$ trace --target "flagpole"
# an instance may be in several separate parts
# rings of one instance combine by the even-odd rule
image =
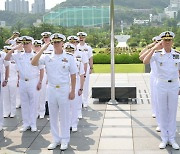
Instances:
[[[107,103],[110,105],[115,105],[119,103],[115,100],[115,78],[114,63],[115,65],[114,58],[114,0],[111,0],[110,5],[110,26],[111,30],[110,28],[111,36],[111,100]]]

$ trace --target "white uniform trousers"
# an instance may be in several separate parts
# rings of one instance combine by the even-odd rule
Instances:
[[[159,113],[157,101],[158,101],[157,98],[157,79],[153,73],[150,73],[150,85],[151,95],[151,99],[152,113],[156,115],[156,121],[159,127],[160,127]]]
[[[81,116],[82,116],[82,95],[80,96],[78,96],[78,101],[77,99],[78,103],[78,117]]]
[[[3,126],[3,120],[4,122],[3,113],[3,105],[2,92],[2,86],[0,84],[0,126]],[[1,83],[1,82],[0,81],[0,83]]]
[[[39,93],[40,93],[39,96],[38,111],[38,115],[43,116],[45,115],[45,109],[46,95],[46,88],[47,86],[46,81],[45,83],[43,80],[41,89]]]
[[[86,106],[88,105],[89,97],[89,82],[90,76],[89,72],[90,66],[89,65],[87,66],[86,77],[84,83],[83,89],[82,100],[83,105]]]
[[[38,103],[39,91],[37,91],[37,88],[38,78],[37,78],[26,81],[20,79],[19,87],[20,93],[21,105],[21,109],[23,122],[23,126],[25,127],[30,126],[32,128],[36,128],[37,112]]]
[[[7,84],[7,86],[3,87],[3,104],[4,102],[3,106],[4,108],[3,107],[4,114],[3,112],[4,116],[8,115],[12,115],[12,116],[16,115],[16,95],[17,85],[17,81],[15,80],[11,80],[13,81],[9,81]]]
[[[19,87],[17,87],[16,92],[16,107],[20,107],[21,105],[20,96]]]
[[[159,115],[160,122],[161,136],[162,141],[166,142],[169,141],[173,142],[175,138],[176,128],[176,118],[178,102],[178,89],[179,91],[178,85],[178,81],[170,82],[162,81],[158,79],[157,84],[158,103]]]
[[[49,112],[50,122],[51,132],[53,139],[54,142],[69,143],[70,139],[70,111],[69,92],[69,84],[60,85],[60,88],[57,88],[49,83],[47,88],[48,92],[48,102]]]
[[[153,83],[155,85],[153,86],[154,92],[154,96],[155,108],[156,120],[158,127],[160,127],[160,123],[159,112],[158,100],[157,87],[157,78],[156,78]]]
[[[154,84],[156,79],[155,75],[152,73],[150,73],[150,85],[151,97],[151,101],[152,113],[156,115],[156,103],[155,90],[155,84]]]
[[[78,111],[80,102],[79,101],[79,97],[81,96],[78,96],[78,91],[80,88],[80,80],[79,75],[76,79],[76,83],[75,94],[75,99],[72,100],[68,100],[70,101],[70,111],[71,109],[70,114],[70,125],[72,128],[76,128],[78,124]],[[82,105],[81,106],[82,108]]]

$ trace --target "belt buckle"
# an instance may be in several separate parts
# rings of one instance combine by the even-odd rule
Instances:
[[[54,87],[59,88],[60,88],[60,85],[57,85]]]
[[[29,79],[27,78],[25,78],[25,81],[29,81]]]
[[[168,80],[168,82],[172,82],[172,80]]]

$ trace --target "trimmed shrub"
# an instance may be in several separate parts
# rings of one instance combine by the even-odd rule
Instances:
[[[138,53],[126,54],[125,53],[121,54],[115,55],[115,64],[131,64],[142,63],[139,59],[139,55]],[[95,56],[94,54],[93,60],[94,64],[110,64],[111,62],[111,55],[109,54],[96,54]]]
[[[127,64],[131,63],[131,56],[130,58],[129,54],[121,54],[119,55],[115,55],[115,63],[118,64]]]
[[[142,63],[142,62],[139,58],[139,53],[135,53],[131,55],[132,64],[133,63]]]
[[[96,64],[110,64],[110,55],[104,54],[98,54],[94,56],[93,57],[93,63]]]

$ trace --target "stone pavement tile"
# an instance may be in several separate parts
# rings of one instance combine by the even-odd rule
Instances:
[[[105,110],[109,111],[113,110],[114,111],[119,110],[117,111],[121,110],[125,110],[129,111],[130,109],[130,105],[128,104],[122,104],[124,105],[118,104],[120,105],[107,105],[107,109]]]
[[[44,119],[39,119],[38,117],[37,122],[37,127],[40,126],[45,126],[48,122],[47,118],[48,118],[50,117],[46,115]]]
[[[3,129],[0,133],[0,141],[4,139],[5,137],[4,131]]]
[[[98,82],[94,84],[93,87],[111,87],[111,81],[110,80],[106,80],[106,84],[104,84],[104,81],[96,81]]]
[[[132,125],[135,126],[152,126],[156,127],[157,125],[155,118],[146,118],[132,117]]]
[[[171,154],[171,153],[170,149],[169,151],[165,149],[163,150],[158,149],[160,150],[147,150],[139,151],[135,151],[135,154]]]
[[[171,154],[179,154],[180,152],[179,150],[171,150]]]
[[[27,148],[31,145],[34,140],[34,137],[28,137],[22,136],[24,137],[16,137],[8,138],[8,137],[3,140],[0,142],[0,146],[2,150],[7,149],[15,151],[21,150],[22,151],[26,151],[26,147]]]
[[[0,133],[0,142],[3,138],[4,140],[4,136],[5,137],[9,134],[14,130],[18,128],[14,127],[3,127],[3,129]]]
[[[97,150],[98,149],[99,141],[99,137],[89,137],[83,136],[85,137],[74,137],[70,139],[69,148],[69,150],[72,149],[80,151],[81,151]]]
[[[36,150],[32,150],[28,149],[26,152],[26,154],[61,154],[61,153],[60,149],[51,150],[45,149]],[[66,154],[66,153],[65,152],[65,154]]]
[[[120,80],[122,81],[117,81],[118,83],[117,82],[115,86],[118,87],[126,87],[137,86],[133,83],[129,83],[129,81],[127,80]]]
[[[129,118],[115,118],[117,119],[112,118],[110,119],[104,119],[103,127],[104,126],[131,126],[131,119]]]
[[[134,154],[134,151],[132,150],[98,150],[98,154]]]
[[[156,127],[139,127],[137,128],[133,127],[133,137],[148,137],[146,138],[153,137],[158,137],[160,140],[160,132],[158,132],[154,129],[156,129]]]
[[[147,110],[151,111],[151,104],[135,104],[131,105],[131,110],[135,110],[142,111],[140,110],[144,111],[142,110],[149,111]]]
[[[178,116],[176,119],[176,123],[177,127],[180,127],[180,118]]]
[[[52,150],[48,150],[43,149],[39,150],[29,150],[25,153],[28,154],[97,154],[97,151],[95,150],[81,151],[73,150],[73,151],[68,149],[65,151],[61,151],[60,149],[58,150],[59,149]]]
[[[97,154],[97,150],[94,150],[82,151],[73,150],[73,151],[68,150],[63,153],[65,154]]]
[[[132,128],[128,127],[130,128],[105,128],[105,126],[102,130],[101,137],[105,137],[109,136],[114,137],[112,136],[117,137],[132,137]]]
[[[50,143],[51,145],[52,139],[51,137],[47,137],[45,138],[44,136],[40,135],[33,141],[34,142],[30,145],[29,150],[37,150],[46,149],[47,151],[47,147],[49,146]]]
[[[100,138],[99,149],[100,150],[133,150],[133,143],[132,138],[113,138],[110,137],[106,138]]]
[[[180,134],[180,127],[178,127],[180,126],[176,127],[176,136],[179,136]]]
[[[15,118],[4,118],[4,127],[8,127],[11,126],[9,127],[17,126],[20,122],[21,124],[21,120],[22,121],[20,117],[16,116]]]
[[[101,111],[105,111],[107,106],[107,104],[99,104],[99,101],[98,103],[97,101],[98,104],[94,104],[95,99],[92,99],[92,103],[89,104],[89,111],[91,109],[92,110]]]
[[[80,126],[85,125],[83,126],[97,127],[102,127],[103,123],[103,118],[96,117],[94,118],[88,118],[84,117],[82,120],[81,118],[78,124]]]
[[[150,110],[138,110],[136,111],[131,111],[131,115],[134,117],[137,117],[148,118],[152,117],[152,111]]]
[[[159,145],[161,141],[161,139],[157,137],[135,137],[133,138],[134,146],[134,150],[142,151],[147,150],[159,150]]]
[[[52,140],[52,136],[50,132],[50,127],[44,127],[43,129],[38,136],[38,137],[42,137],[41,136],[45,138],[45,139],[48,138],[51,142]]]
[[[93,118],[99,118],[100,120],[101,116],[103,119],[105,111],[99,111],[93,110],[93,111],[89,109],[88,110],[84,110],[84,108],[82,112],[83,117],[87,117],[91,118],[95,117]]]
[[[3,149],[5,150],[0,150],[0,154],[25,154],[23,153],[27,150],[25,149],[19,149],[13,150]]]
[[[105,118],[130,118],[131,117],[130,112],[131,111],[112,111],[114,112],[110,111],[106,111],[105,116]]]
[[[180,109],[178,109],[177,114],[177,118],[180,118]]]
[[[71,138],[76,137],[86,137],[84,136],[92,138],[95,137],[100,137],[101,133],[101,128],[97,127],[78,127],[78,131],[74,133],[72,131],[71,134]]]
[[[48,121],[45,126],[46,127],[50,127],[50,122]]]
[[[37,127],[38,130],[35,132],[31,132],[31,130],[28,130],[24,132],[20,132],[20,128],[22,127],[15,127],[18,128],[10,132],[10,133],[6,136],[10,138],[13,137],[21,137],[19,138],[24,137],[34,137],[38,136],[38,135],[42,129],[44,127]]]
[[[176,134],[176,139],[175,137],[176,142],[180,145],[180,136],[179,135],[177,136]]]

